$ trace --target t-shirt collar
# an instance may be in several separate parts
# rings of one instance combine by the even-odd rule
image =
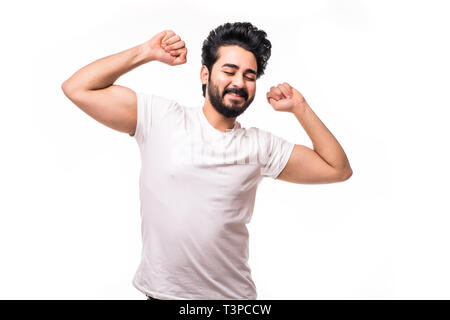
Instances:
[[[199,114],[200,122],[201,120],[203,126],[212,134],[219,136],[227,135],[234,132],[239,128],[240,128],[240,123],[236,120],[234,123],[234,127],[231,129],[226,129],[226,132],[223,132],[215,128],[210,124],[205,115],[203,111],[203,107],[199,107]]]

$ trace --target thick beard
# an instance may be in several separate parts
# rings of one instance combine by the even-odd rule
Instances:
[[[218,87],[214,85],[210,78],[208,83],[207,88],[208,93],[211,104],[217,112],[224,116],[228,118],[235,118],[243,113],[248,107],[252,103],[254,96],[247,100],[241,107],[237,106],[228,106],[223,103],[224,93],[220,94]]]

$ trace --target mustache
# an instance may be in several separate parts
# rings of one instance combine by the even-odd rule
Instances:
[[[246,99],[248,98],[248,94],[247,93],[244,89],[236,88],[229,88],[224,90],[223,95],[224,96],[228,93],[233,93],[243,97]]]

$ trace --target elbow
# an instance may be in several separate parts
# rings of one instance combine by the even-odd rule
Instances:
[[[67,81],[69,80],[67,80],[63,82],[61,86],[62,91],[67,95],[68,95],[68,94],[71,90],[71,86],[69,82]]]
[[[341,177],[341,181],[345,181],[349,179],[352,176],[353,172],[353,171],[350,167],[342,173]]]
[[[67,80],[63,82],[61,86],[61,88],[65,95],[68,96],[69,90],[69,85],[67,81]]]
[[[73,85],[75,84],[72,83],[68,80],[67,80],[62,83],[61,88],[66,97],[72,100],[75,95],[76,94],[81,90]]]
[[[338,169],[336,168],[334,168],[332,178],[333,176],[332,181],[335,182],[340,182],[348,180],[352,175],[353,173],[353,171],[349,165]]]

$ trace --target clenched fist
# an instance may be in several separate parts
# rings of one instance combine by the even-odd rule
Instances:
[[[156,60],[167,64],[173,66],[182,64],[186,63],[187,59],[187,49],[185,46],[185,42],[181,40],[180,36],[176,34],[171,30],[166,30],[161,32],[156,35],[151,39],[144,44],[144,46],[147,51],[149,55],[151,60]]]
[[[280,111],[291,112],[298,111],[303,112],[306,105],[306,101],[302,94],[297,90],[289,85],[289,84],[285,82],[276,86],[271,87],[269,92],[266,93],[266,97],[268,102],[276,111]]]

